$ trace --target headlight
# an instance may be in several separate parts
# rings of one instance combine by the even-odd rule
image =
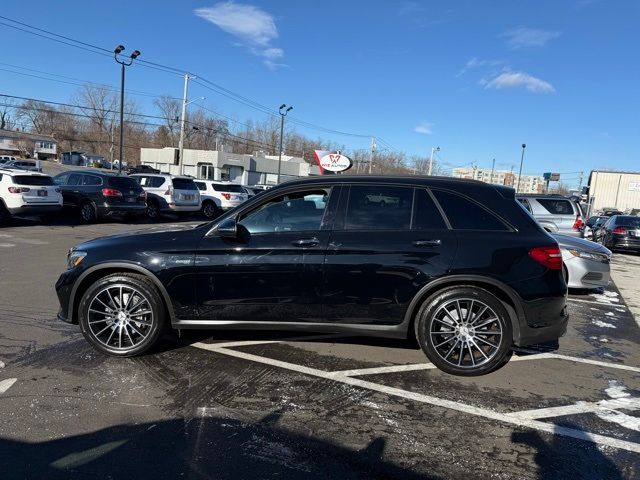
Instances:
[[[85,257],[86,257],[87,253],[83,251],[76,251],[70,250],[67,256],[67,268],[70,269],[74,268],[81,264]]]
[[[609,255],[603,254],[601,253],[589,252],[578,250],[568,250],[574,257],[578,257],[588,259],[594,260],[599,262],[606,263],[610,261]]]

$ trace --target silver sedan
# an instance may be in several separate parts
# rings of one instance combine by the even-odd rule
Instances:
[[[564,267],[563,270],[567,284],[570,288],[593,289],[607,286],[610,279],[610,265],[611,251],[603,246],[591,241],[560,234],[552,234],[558,243],[562,254]]]

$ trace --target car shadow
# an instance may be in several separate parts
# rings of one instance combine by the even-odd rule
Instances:
[[[3,453],[0,462],[3,479],[45,478],[50,479],[93,479],[101,478],[120,479],[143,478],[166,479],[189,478],[209,479],[268,478],[306,479],[321,478],[362,479],[421,479],[436,478],[417,473],[405,467],[384,459],[386,440],[382,437],[374,438],[364,449],[355,449],[327,440],[289,430],[279,425],[282,413],[276,411],[256,422],[250,423],[207,413],[225,414],[223,409],[200,407],[198,416],[138,424],[122,424],[87,433],[34,443],[0,436],[0,449]]]
[[[612,460],[605,456],[597,445],[574,440],[560,435],[552,435],[544,438],[539,432],[532,430],[526,431],[514,431],[511,436],[512,442],[527,445],[535,450],[534,459],[538,468],[537,479],[552,480],[578,479],[585,480],[616,480],[624,478],[622,473]],[[578,431],[582,428],[566,421],[562,426],[555,425],[555,429],[570,428]]]

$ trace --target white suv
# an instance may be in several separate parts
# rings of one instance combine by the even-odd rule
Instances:
[[[243,203],[248,199],[248,195],[242,186],[234,183],[199,179],[194,181],[200,192],[202,199],[202,213],[208,219],[216,218],[224,211],[235,207]]]
[[[199,211],[201,207],[201,200],[199,192],[192,177],[182,176],[178,176],[167,174],[135,174],[130,176],[137,181],[147,193],[147,214],[150,219],[157,219],[162,212],[173,213],[191,213]]]
[[[34,172],[0,168],[0,220],[12,215],[36,215],[54,212],[61,210],[63,203],[61,191],[54,183],[50,176]]]

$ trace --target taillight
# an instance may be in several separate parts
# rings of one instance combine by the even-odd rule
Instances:
[[[612,231],[612,233],[617,234],[626,235],[628,232],[626,228],[622,227],[615,227]]]
[[[553,270],[560,270],[562,267],[562,255],[558,246],[552,247],[536,247],[529,251],[529,256],[547,268]]]
[[[103,188],[102,191],[102,195],[106,197],[122,197],[123,195],[120,191],[115,189],[109,188]]]
[[[167,190],[165,191],[164,195],[173,195],[174,190],[173,187],[174,186],[169,186]]]
[[[584,223],[581,217],[579,216],[580,215],[576,216],[576,219],[574,223],[573,228],[575,230],[580,230],[582,227]]]
[[[230,200],[231,196],[231,194],[229,193],[222,193],[222,195],[226,200]]]
[[[8,187],[8,191],[11,193],[18,194],[28,192],[30,191],[30,188],[24,187]]]

